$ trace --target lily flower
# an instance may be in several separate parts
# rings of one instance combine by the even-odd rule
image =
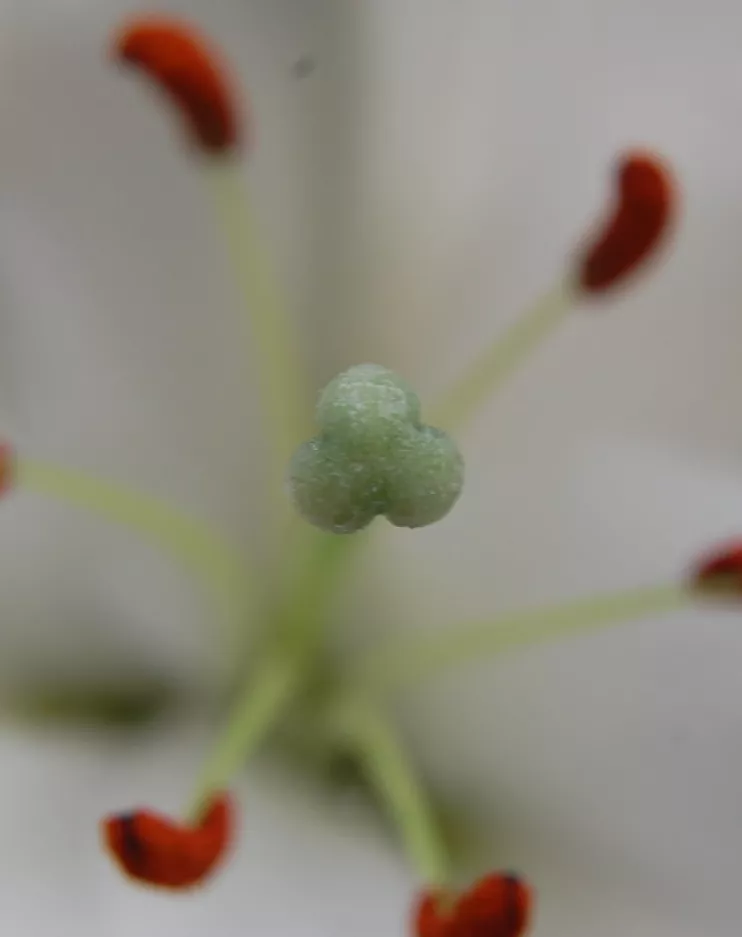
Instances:
[[[666,157],[649,146],[619,148],[606,174],[604,201],[588,233],[565,246],[561,272],[504,330],[481,343],[458,377],[428,403],[397,370],[368,358],[344,360],[329,382],[314,381],[292,315],[264,242],[247,187],[253,156],[261,148],[261,100],[257,93],[247,105],[241,80],[197,24],[161,14],[129,18],[113,36],[111,56],[173,105],[176,119],[167,128],[171,159],[191,165],[190,182],[201,181],[229,260],[242,315],[234,336],[245,348],[246,369],[262,411],[261,453],[266,477],[260,497],[267,531],[264,564],[232,532],[178,505],[178,500],[32,455],[20,438],[2,445],[0,470],[8,510],[17,496],[50,499],[136,534],[147,551],[160,551],[198,586],[222,654],[226,716],[195,776],[190,798],[181,815],[115,805],[100,825],[105,846],[129,879],[170,892],[192,890],[229,868],[228,857],[250,847],[238,839],[235,807],[243,768],[270,744],[299,752],[328,772],[348,763],[370,797],[382,806],[420,892],[411,902],[413,937],[520,937],[550,918],[549,900],[539,900],[538,871],[505,872],[487,858],[462,886],[467,866],[449,841],[424,771],[395,714],[394,699],[451,672],[516,649],[586,633],[627,621],[709,608],[721,582],[738,590],[736,547],[657,581],[450,623],[432,633],[388,635],[338,659],[333,643],[339,603],[352,576],[399,535],[410,550],[422,527],[452,525],[475,457],[466,436],[492,398],[578,316],[606,306],[624,288],[639,289],[646,274],[663,275],[672,239],[682,224],[682,180]],[[454,542],[455,526],[447,526],[446,543]],[[435,572],[442,581],[454,561]]]

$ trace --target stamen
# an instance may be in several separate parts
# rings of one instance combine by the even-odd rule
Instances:
[[[446,392],[443,398],[433,409],[432,423],[450,431],[461,430],[493,392],[497,391],[530,356],[539,347],[554,333],[572,309],[576,298],[572,283],[565,281],[543,296],[513,322],[503,335],[481,354],[458,381]]]
[[[14,467],[14,481],[18,488],[43,496],[54,498],[89,511],[112,522],[129,528],[199,578],[218,608],[219,618],[226,630],[231,654],[238,646],[252,602],[252,592],[247,562],[241,551],[204,522],[190,517],[158,499],[110,482],[97,479],[82,472],[16,456]]]
[[[287,464],[292,451],[305,435],[311,423],[308,385],[294,328],[261,244],[247,192],[238,164],[226,161],[204,166],[204,173],[219,225],[222,231],[245,313],[244,326],[244,341],[250,344],[250,360],[258,375],[261,398],[267,411],[267,427],[271,433],[274,459],[271,475],[281,492]]]
[[[733,540],[716,548],[698,561],[690,575],[690,586],[703,596],[725,598],[737,601],[742,593],[742,540]]]
[[[529,611],[516,612],[485,623],[456,625],[439,635],[388,643],[384,651],[360,663],[352,685],[362,685],[375,694],[386,694],[460,665],[482,660],[487,655],[492,656],[524,646],[553,641],[645,616],[667,614],[687,605],[694,597],[693,590],[681,583],[594,596]]]
[[[218,791],[228,787],[232,779],[264,738],[295,694],[303,672],[296,659],[285,656],[267,659],[257,673],[254,682],[250,680],[236,700],[226,726],[218,738],[213,751],[202,770],[187,814],[193,823],[197,823]]]
[[[533,894],[531,888],[520,877],[510,873],[492,873],[482,879],[456,899],[433,892],[424,893],[416,909],[414,924],[416,937],[521,937],[530,925],[533,907]]]
[[[154,83],[166,93],[185,116],[191,140],[198,148],[210,153],[220,154],[238,147],[241,141],[242,131],[238,124],[235,94],[225,73],[224,65],[199,32],[178,19],[166,16],[137,17],[125,27],[116,38],[113,53],[118,60],[141,69]]]
[[[447,392],[435,411],[434,423],[450,431],[462,427],[475,412],[557,328],[580,299],[605,292],[621,283],[653,257],[669,233],[677,213],[677,195],[669,169],[652,153],[627,153],[621,159],[617,168],[618,201],[610,216],[583,252],[573,272],[517,319],[495,343],[479,356],[460,380]]]
[[[235,100],[217,53],[209,49],[201,34],[178,20],[166,17],[149,17],[136,20],[121,33],[114,46],[119,57],[140,67],[173,97],[187,115],[198,145],[220,158],[201,163],[219,226],[223,232],[235,278],[245,308],[246,324],[244,340],[250,347],[251,367],[258,372],[261,396],[268,413],[268,430],[273,435],[274,460],[269,469],[281,522],[285,515],[285,500],[280,498],[286,462],[308,426],[307,388],[294,331],[258,237],[242,177]]]
[[[624,282],[626,278],[656,254],[662,240],[666,238],[677,213],[677,199],[676,190],[668,168],[653,153],[628,153],[621,158],[616,171],[617,193],[616,203],[610,216],[590,242],[578,264],[578,284],[586,294],[600,294]]]
[[[6,442],[0,442],[0,497],[6,494],[14,485],[17,472],[14,449]]]
[[[101,824],[101,831],[105,844],[118,864],[127,875],[145,884],[172,890],[185,890],[204,883],[223,858],[232,837],[234,822],[234,807],[228,795],[221,793],[210,802],[198,823],[189,826],[178,823],[167,817],[146,809],[106,817]]]
[[[404,749],[383,713],[371,704],[355,696],[343,703],[333,715],[333,726],[338,731],[340,744],[356,753],[370,780],[384,800],[391,816],[396,824],[410,859],[425,885],[432,890],[443,890],[449,885],[451,877],[450,859],[430,803],[407,758]]]
[[[452,906],[452,901],[447,893],[435,890],[431,891],[424,891],[418,898],[413,914],[413,928],[415,937],[446,937],[451,929],[450,911]]]

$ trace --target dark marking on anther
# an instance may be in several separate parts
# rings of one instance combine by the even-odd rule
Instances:
[[[519,877],[513,873],[506,873],[504,877],[505,888],[504,915],[508,934],[519,934],[523,925],[523,917],[520,897],[521,883]]]
[[[119,818],[122,840],[122,846],[124,853],[129,861],[134,864],[139,865],[143,862],[146,857],[146,847],[136,831],[136,814],[130,813],[128,814],[122,814]]]

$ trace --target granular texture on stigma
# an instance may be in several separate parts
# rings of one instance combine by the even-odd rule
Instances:
[[[424,527],[441,519],[450,511],[462,491],[465,465],[457,446],[447,433],[421,423],[420,403],[413,389],[391,371],[378,365],[366,364],[353,367],[332,380],[321,393],[315,413],[320,433],[297,448],[289,468],[289,489],[298,512],[312,524],[331,533],[353,533],[367,526],[377,516],[384,515],[395,527]]]

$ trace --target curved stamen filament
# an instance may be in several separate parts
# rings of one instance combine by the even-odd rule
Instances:
[[[695,597],[689,586],[673,584],[593,596],[547,607],[508,614],[489,622],[456,625],[439,635],[389,643],[382,653],[367,658],[360,666],[354,680],[372,693],[388,693],[461,665],[473,662],[524,646],[558,640],[641,617],[670,613],[682,607]]]
[[[17,456],[14,467],[15,483],[19,488],[82,508],[132,530],[201,580],[219,610],[220,619],[228,630],[230,645],[236,644],[241,630],[245,627],[251,596],[247,562],[241,551],[205,523],[190,517],[156,498],[111,482],[100,480],[83,472]]]
[[[271,466],[271,478],[282,484],[289,458],[293,450],[304,436],[310,424],[307,389],[301,357],[292,325],[258,236],[246,187],[241,177],[240,165],[236,161],[220,159],[206,164],[204,170],[217,217],[228,248],[232,267],[245,310],[244,340],[250,347],[250,361],[258,373],[261,396],[267,412],[268,427],[273,435],[274,462]]]
[[[451,861],[430,802],[407,757],[406,753],[391,724],[380,710],[368,701],[354,697],[341,704],[332,716],[332,729],[339,734],[339,743],[357,756],[369,780],[383,800],[398,830],[410,860],[426,888],[444,890],[451,884]]]
[[[299,685],[303,670],[294,657],[268,658],[257,672],[254,682],[250,680],[237,698],[230,717],[200,775],[188,812],[188,819],[194,823],[199,820],[203,810],[211,801],[215,793],[228,787],[232,778],[263,740],[292,698]]]
[[[307,388],[302,378],[301,359],[293,329],[258,238],[241,173],[239,160],[244,136],[236,93],[221,57],[200,32],[177,18],[166,16],[135,17],[117,36],[113,48],[116,58],[139,69],[174,102],[187,118],[189,133],[204,159],[200,160],[219,223],[225,237],[238,289],[245,307],[247,326],[244,338],[250,347],[250,361],[259,376],[260,391],[267,414],[268,432],[273,434],[274,461],[270,466],[270,479],[281,482],[291,452],[303,437],[307,424],[306,416]],[[252,137],[249,114],[243,121]]]
[[[562,282],[538,300],[509,326],[503,335],[499,338],[478,357],[460,379],[452,386],[433,410],[431,423],[449,431],[459,430],[500,385],[504,383],[531,354],[547,340],[564,320],[572,309],[577,297],[570,282]]]

